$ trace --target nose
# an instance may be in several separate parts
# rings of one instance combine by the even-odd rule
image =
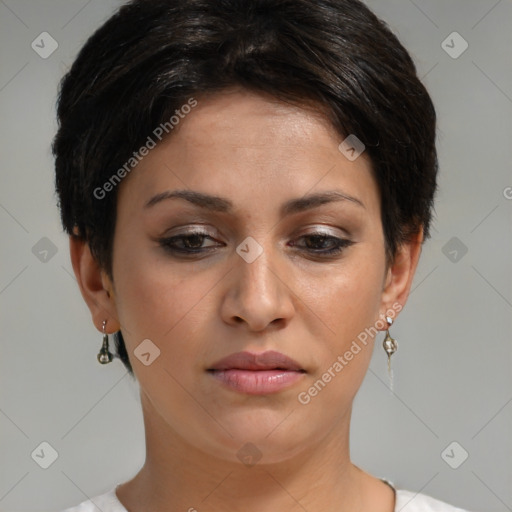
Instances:
[[[223,321],[231,325],[245,324],[249,330],[257,332],[266,330],[271,325],[275,327],[283,327],[289,322],[294,313],[293,294],[289,280],[288,281],[284,264],[278,264],[278,259],[272,256],[270,249],[264,249],[261,255],[249,263],[236,253],[233,255],[234,261],[232,270],[226,277],[226,290],[221,307],[221,314]]]

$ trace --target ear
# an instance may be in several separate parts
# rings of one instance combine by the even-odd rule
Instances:
[[[94,324],[101,333],[104,320],[106,323],[106,332],[109,334],[120,330],[120,325],[117,314],[115,303],[115,298],[113,284],[106,274],[99,266],[92,254],[88,245],[84,240],[77,236],[70,236],[69,240],[70,244],[70,254],[73,268],[81,293],[91,312]]]
[[[423,229],[421,228],[416,234],[412,235],[408,241],[400,245],[394,258],[387,271],[383,288],[380,315],[382,319],[389,315],[389,311],[394,311],[395,315],[400,312],[407,300],[420,256],[423,239]]]

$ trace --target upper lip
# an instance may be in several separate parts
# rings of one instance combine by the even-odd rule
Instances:
[[[298,363],[282,353],[275,351],[268,351],[260,353],[255,353],[245,351],[232,354],[214,363],[208,370],[222,370],[233,369],[256,370],[262,370],[281,369],[291,371],[304,371]]]

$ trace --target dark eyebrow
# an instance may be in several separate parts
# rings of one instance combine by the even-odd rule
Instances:
[[[224,213],[231,213],[233,210],[233,203],[227,199],[190,190],[178,190],[174,191],[166,191],[156,195],[150,199],[145,203],[144,208],[149,208],[164,200],[171,199],[183,199],[195,205],[208,210]],[[352,196],[336,191],[325,192],[310,194],[297,199],[290,200],[283,204],[280,211],[282,217],[320,206],[331,202],[342,201],[349,201],[364,208],[366,207],[360,200]]]
[[[194,191],[186,190],[178,190],[174,191],[166,191],[156,195],[145,203],[144,208],[148,208],[164,200],[171,199],[184,199],[195,205],[209,210],[228,213],[232,210],[233,206],[232,202],[226,199]]]
[[[290,200],[283,204],[280,211],[282,217],[320,206],[328,203],[342,201],[348,201],[365,208],[365,205],[358,199],[354,197],[338,191],[328,191],[306,195],[300,198]]]

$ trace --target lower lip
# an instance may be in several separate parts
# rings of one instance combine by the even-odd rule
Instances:
[[[279,392],[299,381],[304,376],[304,372],[297,371],[277,370],[252,370],[230,369],[228,370],[218,370],[209,372],[215,378],[233,390],[243,393],[255,395],[261,395]]]

